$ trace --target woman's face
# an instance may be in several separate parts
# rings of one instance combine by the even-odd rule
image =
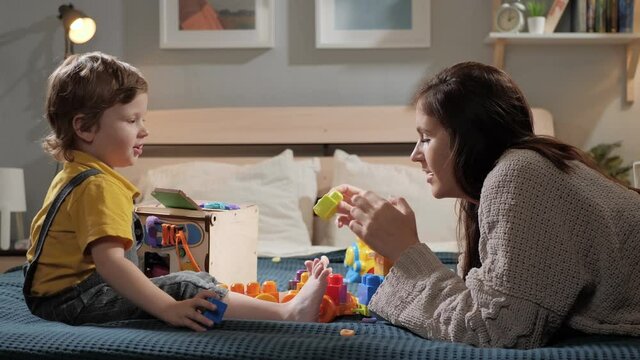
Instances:
[[[438,120],[432,117],[425,115],[421,110],[421,104],[416,105],[416,127],[419,137],[415,147],[411,155],[411,160],[421,164],[422,170],[426,173],[427,181],[432,187],[432,193],[435,198],[462,198],[467,199],[466,195],[459,186],[455,180],[453,167],[455,162],[450,147],[450,137],[448,133]]]

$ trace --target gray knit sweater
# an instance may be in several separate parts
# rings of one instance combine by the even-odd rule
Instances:
[[[481,266],[470,271],[465,281],[444,266],[425,244],[420,244],[407,249],[400,257],[371,301],[370,308],[394,324],[405,327],[422,337],[459,342],[485,347],[533,348],[543,346],[562,326],[589,333],[640,336],[640,195],[612,182],[580,163],[573,164],[570,174],[563,173],[542,156],[530,150],[510,150],[502,156],[483,184],[479,207],[480,240],[479,247]]]

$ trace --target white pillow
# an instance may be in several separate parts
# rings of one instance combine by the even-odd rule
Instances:
[[[300,160],[294,160],[292,169],[293,173],[293,177],[292,178],[297,186],[297,190],[298,208],[299,208],[310,238],[313,236],[313,219],[314,215],[313,211],[313,207],[316,201],[318,188],[317,181],[317,175],[320,170],[320,160],[316,157]]]
[[[258,256],[287,256],[308,254],[311,246],[309,228],[305,225],[299,205],[312,193],[315,200],[317,186],[315,172],[319,167],[317,159],[299,162],[293,160],[293,152],[288,149],[282,153],[259,163],[240,166],[231,164],[203,161],[185,163],[160,167],[148,171],[141,183],[140,189],[143,195],[143,201],[147,202],[155,200],[149,194],[156,187],[179,188],[193,198],[198,200],[221,201],[235,203],[253,203],[259,206],[259,223]],[[306,211],[312,212],[313,199]]]
[[[376,193],[383,197],[404,197],[415,212],[419,238],[434,251],[445,252],[457,252],[456,230],[457,220],[455,208],[456,199],[435,199],[432,195],[430,187],[423,172],[417,167],[412,167],[397,165],[368,163],[361,160],[358,156],[349,154],[341,150],[336,150],[334,154],[334,171],[332,186],[336,186],[344,183],[353,185]],[[325,223],[326,229],[318,229],[317,234],[325,233],[324,238],[318,244],[346,247],[355,242],[355,235],[346,227],[338,229],[334,218]]]

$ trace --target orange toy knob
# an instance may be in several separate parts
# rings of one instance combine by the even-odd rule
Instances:
[[[244,284],[240,283],[233,283],[231,286],[230,290],[233,292],[238,293],[245,294],[245,289]]]
[[[246,295],[253,297],[256,297],[260,292],[260,288],[259,283],[255,282],[251,282],[247,284],[246,289]]]
[[[277,289],[277,285],[275,281],[268,280],[263,282],[262,287],[262,293],[270,294],[271,296],[275,298],[277,303],[279,297],[279,293]]]

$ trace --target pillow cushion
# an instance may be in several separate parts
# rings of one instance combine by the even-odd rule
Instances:
[[[313,231],[313,209],[317,196],[318,189],[317,176],[320,170],[320,160],[316,157],[293,161],[292,172],[293,170],[292,179],[296,185],[296,191],[299,208],[310,238],[312,237]]]
[[[383,197],[404,197],[415,212],[419,238],[434,251],[445,252],[457,252],[458,248],[456,239],[457,217],[455,211],[456,199],[435,199],[432,195],[430,187],[426,182],[425,174],[417,167],[398,165],[368,163],[361,160],[358,156],[349,154],[341,150],[336,150],[334,154],[334,174],[331,186],[347,183],[374,192]],[[338,229],[333,218],[330,222],[323,222],[325,229],[318,229],[317,233],[320,238],[318,244],[346,247],[355,241],[355,235],[346,227]]]
[[[297,162],[293,160],[293,152],[288,149],[282,153],[259,163],[241,166],[237,165],[204,161],[190,162],[160,167],[148,171],[140,186],[144,202],[154,201],[150,194],[155,187],[176,188],[181,189],[193,199],[237,203],[250,203],[258,205],[260,214],[259,219],[258,256],[278,256],[299,255],[308,253],[311,245],[309,229],[305,224],[299,205],[313,193],[313,200],[316,193],[315,172],[318,167],[317,161]],[[304,211],[312,212],[312,200]]]

